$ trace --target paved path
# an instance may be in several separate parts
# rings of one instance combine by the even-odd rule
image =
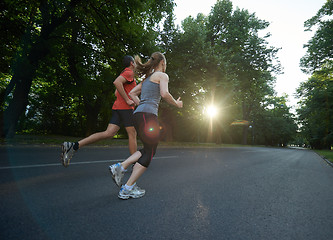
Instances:
[[[18,147],[6,149],[3,145],[0,149],[0,211],[0,239],[132,239],[229,239],[233,240],[242,239],[300,239],[304,240],[333,239],[333,168],[312,151],[292,149],[258,148],[160,148],[149,169],[138,183],[141,187],[146,189],[146,194],[142,199],[119,200],[117,196],[118,190],[112,181],[108,171],[108,164],[123,159],[128,155],[127,148],[86,148],[81,150],[74,157],[71,165],[66,169],[59,164],[59,149],[50,147]]]

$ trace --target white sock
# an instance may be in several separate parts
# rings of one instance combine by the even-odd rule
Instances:
[[[124,169],[124,168],[121,163],[121,170],[122,172],[126,172],[128,170]]]
[[[125,189],[130,191],[131,190],[133,189],[134,185],[134,184],[131,186],[127,186],[129,185],[125,184]]]

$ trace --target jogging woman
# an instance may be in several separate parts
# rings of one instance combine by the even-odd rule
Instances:
[[[161,97],[170,104],[179,108],[183,108],[183,103],[179,97],[176,101],[169,92],[168,88],[169,76],[165,73],[166,67],[166,60],[164,55],[156,51],[147,62],[143,64],[138,56],[135,57],[136,69],[139,75],[144,76],[145,80],[134,88],[132,90],[129,95],[134,102],[138,106],[134,112],[133,121],[134,119],[134,126],[143,144],[143,149],[137,151],[128,158],[124,162],[115,164],[109,167],[110,171],[115,182],[121,188],[119,192],[118,197],[122,199],[135,198],[141,198],[145,193],[145,191],[137,186],[136,182],[139,178],[146,170],[156,152],[160,134],[160,128],[158,120],[158,108]],[[132,173],[126,184],[121,186],[122,179],[127,168],[135,162]],[[141,99],[138,98],[141,93]]]

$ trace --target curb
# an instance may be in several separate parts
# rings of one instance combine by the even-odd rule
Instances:
[[[324,157],[321,156],[327,163],[329,165],[333,168],[333,163]]]
[[[327,164],[333,168],[333,163],[323,156],[314,151],[313,152],[315,153],[324,160]]]

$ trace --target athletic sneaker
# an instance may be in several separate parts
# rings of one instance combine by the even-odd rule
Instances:
[[[144,196],[145,195],[145,191],[146,190],[142,189],[135,184],[132,190],[127,190],[124,185],[121,188],[118,195],[118,198],[126,200],[126,199],[133,198],[139,198]]]
[[[70,164],[70,161],[76,151],[73,149],[74,143],[72,142],[64,142],[62,145],[62,151],[61,158],[63,166],[66,167]]]
[[[124,171],[123,173],[121,166],[121,163],[116,163],[118,164],[114,164],[110,166],[109,165],[109,169],[112,175],[112,178],[118,187],[119,187],[121,186],[121,182],[124,175]]]

